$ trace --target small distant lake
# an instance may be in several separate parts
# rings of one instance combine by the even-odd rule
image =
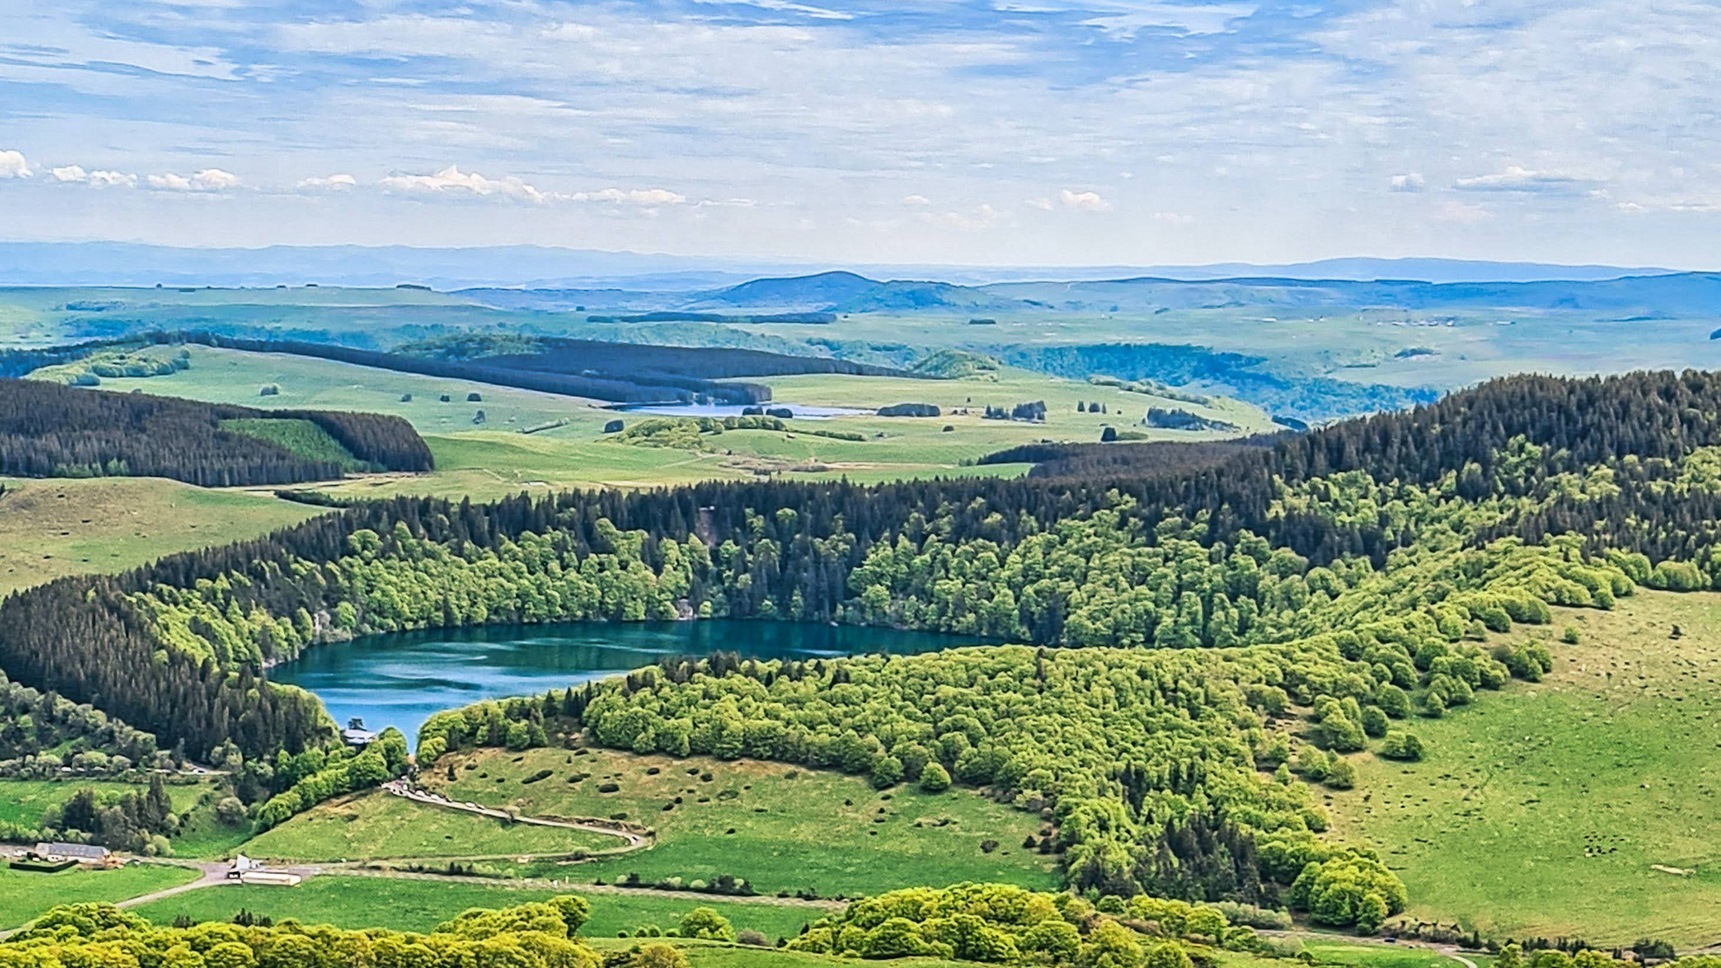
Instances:
[[[708,404],[633,404],[621,405],[611,408],[619,411],[657,415],[692,417],[741,417],[747,407],[740,405]],[[777,403],[756,404],[767,409],[785,408],[791,410],[795,419],[821,420],[844,416],[871,415],[876,411],[850,408],[809,406]]]
[[[975,637],[826,624],[763,621],[711,620],[687,622],[605,623],[598,622],[494,626],[372,635],[346,643],[317,646],[269,671],[271,680],[304,688],[319,696],[340,725],[357,716],[373,731],[393,724],[415,743],[418,728],[433,713],[490,698],[538,694],[656,663],[665,657],[705,655],[719,650],[761,659],[830,657],[880,652],[910,654],[977,643]]]

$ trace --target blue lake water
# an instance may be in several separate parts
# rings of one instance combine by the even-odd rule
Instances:
[[[942,634],[810,623],[713,620],[692,622],[582,623],[495,626],[373,635],[345,643],[317,646],[269,671],[271,680],[303,687],[319,696],[339,724],[361,717],[372,731],[393,724],[414,741],[419,727],[432,713],[490,698],[542,693],[652,664],[666,657],[705,655],[719,650],[762,659],[828,657],[879,652],[909,654],[976,643],[974,638]]]

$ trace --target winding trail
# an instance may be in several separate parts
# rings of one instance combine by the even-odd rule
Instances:
[[[592,857],[609,857],[650,848],[656,841],[650,830],[641,830],[619,823],[594,820],[564,820],[517,815],[501,809],[486,807],[473,803],[457,802],[412,786],[403,780],[395,780],[383,785],[382,789],[392,795],[425,805],[464,812],[520,824],[568,829],[605,836],[617,837],[626,842],[624,846],[588,853]]]

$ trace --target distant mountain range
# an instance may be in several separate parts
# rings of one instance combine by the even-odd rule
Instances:
[[[271,286],[309,283],[373,287],[412,283],[444,290],[482,287],[575,290],[616,289],[656,292],[708,292],[768,277],[808,277],[849,295],[832,297],[831,303],[846,303],[874,280],[932,280],[958,288],[1050,280],[1078,282],[1144,278],[1177,281],[1210,281],[1246,278],[1340,281],[1411,280],[1430,283],[1584,282],[1670,273],[1658,268],[1426,259],[1345,258],[1286,265],[1219,264],[1195,266],[989,267],[918,265],[857,265],[842,273],[821,273],[827,266],[784,260],[753,260],[523,246],[448,248],[333,246],[275,246],[263,248],[182,248],[119,242],[55,243],[0,243],[0,285],[105,286]],[[968,297],[959,292],[939,290],[936,283],[894,283],[880,308],[911,309],[918,298],[949,307]],[[741,296],[755,305],[770,301],[745,290]],[[987,296],[971,307],[984,310]]]
[[[877,280],[844,270],[801,276],[760,278],[729,287],[686,293],[657,293],[641,290],[463,290],[458,294],[496,308],[549,310],[588,309],[649,310],[661,318],[701,319],[715,312],[856,314],[861,313],[944,313],[982,321],[989,316],[1059,312],[1140,315],[1176,311],[1236,309],[1269,316],[1276,314],[1324,315],[1373,309],[1426,314],[1472,310],[1578,313],[1625,322],[1721,315],[1721,273],[1677,273],[1583,281],[1487,282],[1361,281],[1261,277],[1190,281],[1155,277],[1087,281],[1011,282],[968,287],[939,281]]]

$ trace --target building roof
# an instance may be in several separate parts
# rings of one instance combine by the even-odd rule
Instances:
[[[38,843],[35,850],[39,854],[72,858],[99,859],[106,858],[110,853],[108,849],[97,845],[77,844],[58,842]]]

